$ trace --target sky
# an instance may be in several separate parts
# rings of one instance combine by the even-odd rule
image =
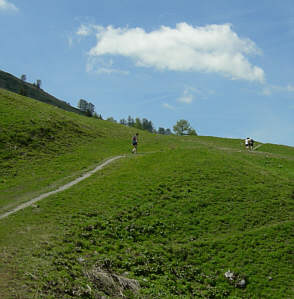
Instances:
[[[95,104],[95,111],[105,118],[112,117],[118,121],[129,116],[150,119],[156,127],[172,128],[180,118],[187,120],[199,135],[238,138],[251,137],[259,141],[294,146],[294,0],[225,0],[221,1],[213,0],[82,0],[0,0],[0,69],[19,77],[26,73],[28,83],[40,79],[44,90],[76,107],[80,98]]]

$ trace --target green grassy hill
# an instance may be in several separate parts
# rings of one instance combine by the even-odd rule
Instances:
[[[21,94],[45,103],[55,106],[64,110],[77,113],[85,116],[85,113],[78,109],[72,106],[64,101],[60,100],[49,94],[42,89],[33,84],[23,81],[9,73],[0,70],[0,88],[2,88],[15,93]]]
[[[244,149],[242,140],[195,136],[191,137],[161,136],[140,132],[139,155],[130,155],[130,140],[135,131],[127,127],[66,112],[21,96],[0,90],[1,130],[1,152],[0,213],[43,192],[69,181],[111,156],[126,154],[125,158],[119,160],[82,182],[65,191],[49,197],[28,208],[0,221],[0,298],[103,298],[121,298],[120,290],[129,298],[293,298],[294,266],[294,218],[294,148],[264,144],[255,151],[249,152]],[[122,277],[134,279],[140,283],[138,294],[118,286]],[[235,274],[232,280],[226,278],[225,273],[229,270]]]

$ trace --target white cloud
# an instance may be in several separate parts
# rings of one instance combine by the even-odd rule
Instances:
[[[1,10],[4,11],[18,11],[18,9],[14,4],[9,2],[10,1],[4,0],[0,0],[0,12]]]
[[[78,35],[83,36],[87,36],[91,34],[92,32],[92,26],[89,26],[82,24],[78,29],[76,33]]]
[[[98,25],[90,24],[81,24],[77,31],[76,30],[76,34],[83,37],[84,36],[88,36],[98,32],[104,30],[104,27]]]
[[[262,94],[268,96],[272,95],[275,92],[294,92],[294,86],[290,84],[286,85],[288,86],[269,85],[265,86],[262,91]]]
[[[191,95],[186,95],[188,96],[183,96],[177,100],[180,102],[188,104],[192,103],[193,99],[193,96]]]
[[[83,35],[90,34],[91,30],[96,30],[97,44],[89,51],[89,55],[93,57],[100,57],[106,55],[119,55],[133,59],[136,65],[142,67],[151,67],[161,70],[184,71],[190,71],[216,73],[223,75],[232,79],[242,79],[250,81],[264,82],[265,78],[264,71],[259,67],[252,65],[248,60],[247,56],[261,53],[253,41],[249,39],[239,37],[232,29],[231,24],[217,25],[209,25],[202,27],[195,27],[191,26],[186,23],[178,23],[175,28],[163,26],[159,29],[151,32],[147,32],[141,28],[115,28],[111,26],[105,27],[90,25],[82,25],[76,34]]]
[[[162,106],[167,109],[171,110],[175,110],[175,107],[167,103],[162,103]]]
[[[197,91],[196,89],[192,88],[186,88],[183,93],[183,95],[179,98],[176,100],[179,102],[187,104],[191,104],[193,101],[194,97],[192,93],[194,90],[194,92]]]
[[[88,62],[87,60],[86,71],[89,73],[94,72],[92,73],[101,74],[117,74],[128,75],[129,73],[128,71],[117,69],[112,67],[113,65],[113,61],[111,60],[106,61],[102,59],[97,58],[89,57]]]
[[[107,68],[102,68],[104,67],[97,69],[96,72],[98,74],[115,74],[128,75],[129,73],[128,71],[120,70],[121,69]]]

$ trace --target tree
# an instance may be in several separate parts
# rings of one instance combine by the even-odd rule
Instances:
[[[86,112],[86,116],[91,117],[93,116],[92,112],[88,109],[84,112]]]
[[[173,128],[174,132],[178,135],[197,135],[196,131],[192,128],[187,120],[186,120],[180,119],[182,120],[177,121],[176,125],[173,126]]]
[[[105,120],[110,121],[114,123],[118,123],[117,122],[113,117],[109,117]]]
[[[127,125],[127,121],[123,118],[124,119],[120,119],[120,124],[125,125]]]
[[[95,105],[90,102],[88,103],[87,104],[87,111],[88,109],[91,113],[91,115],[93,115],[95,110]]]
[[[168,127],[165,131],[165,135],[171,135],[172,133],[170,129]]]
[[[135,125],[134,123],[135,128],[140,129],[142,129],[142,124],[140,119],[138,118],[135,119]]]
[[[130,116],[128,116],[127,123],[128,126],[133,127],[135,123],[134,124],[134,119]]]
[[[37,88],[39,88],[40,89],[42,82],[39,78],[36,83]]]
[[[82,111],[86,112],[88,107],[88,102],[86,100],[82,99],[80,99],[78,103],[78,108]]]
[[[78,103],[78,107],[81,111],[86,112],[86,115],[89,116],[93,116],[94,114],[95,109],[95,105],[90,102],[85,101],[87,100],[81,99],[80,99]]]
[[[21,80],[25,82],[26,80],[26,75],[24,74],[21,75]]]
[[[190,128],[188,131],[188,135],[193,135],[197,136],[197,134],[195,130],[196,129]]]
[[[163,134],[164,136],[165,132],[165,129],[163,127],[159,127],[158,130],[158,134]]]
[[[143,118],[142,121],[142,129],[145,130],[150,131],[148,132],[153,132],[154,130],[154,128],[152,122],[145,118]]]

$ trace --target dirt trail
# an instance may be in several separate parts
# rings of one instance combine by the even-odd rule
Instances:
[[[49,196],[65,190],[69,188],[87,178],[91,176],[91,175],[105,167],[105,166],[118,159],[125,157],[125,156],[120,155],[122,156],[116,156],[107,160],[103,163],[99,165],[94,169],[86,173],[74,180],[62,186],[55,190],[42,194],[37,197],[14,208],[12,210],[0,215],[0,220],[7,217],[12,214],[16,213],[16,212],[25,208]]]

